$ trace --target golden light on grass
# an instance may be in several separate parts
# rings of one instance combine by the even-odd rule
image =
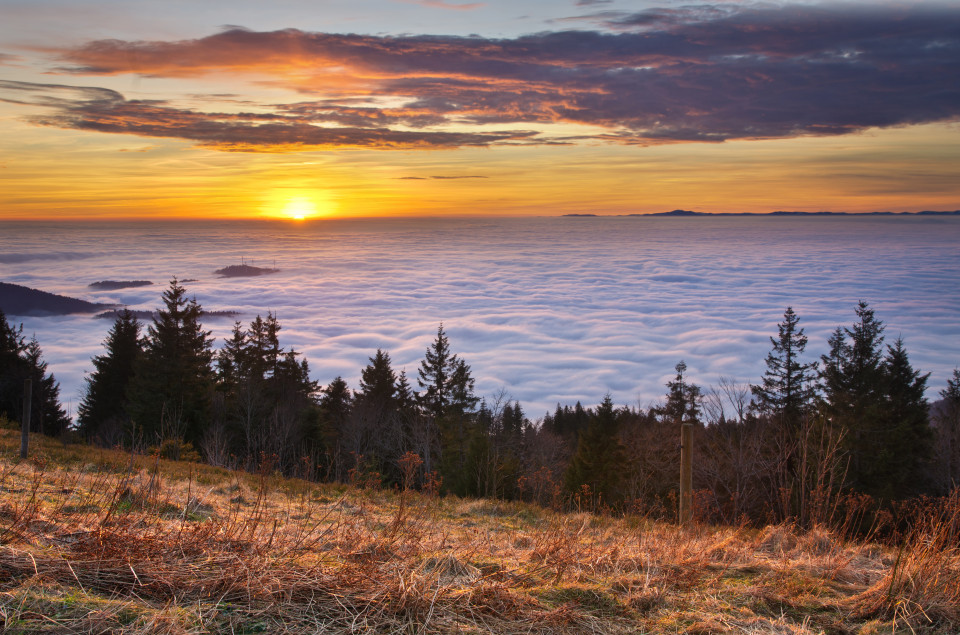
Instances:
[[[381,489],[372,484],[325,484],[283,478],[267,469],[255,474],[106,450],[31,434],[31,461],[18,460],[19,431],[0,428],[0,625],[8,632],[284,632],[304,635],[321,631],[354,632],[358,624],[378,632],[550,633],[727,632],[809,635],[820,633],[955,632],[960,620],[960,563],[955,547],[959,500],[956,493],[918,516],[915,529],[899,546],[847,539],[821,526],[804,531],[789,523],[758,528],[697,525],[686,529],[645,517],[564,513],[518,501],[471,500],[414,491]]]

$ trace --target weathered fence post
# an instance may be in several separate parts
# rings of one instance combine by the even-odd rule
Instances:
[[[692,462],[693,424],[686,423],[681,425],[681,464],[680,487],[679,516],[679,523],[686,526],[692,519]]]
[[[26,459],[28,455],[28,445],[31,414],[32,394],[32,379],[26,378],[24,384],[23,411],[22,415],[21,434],[21,440],[20,459]]]

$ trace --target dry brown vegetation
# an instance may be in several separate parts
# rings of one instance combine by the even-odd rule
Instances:
[[[642,518],[558,513],[530,505],[313,483],[70,445],[34,436],[33,460],[17,460],[18,434],[0,430],[0,628],[6,633],[292,633],[339,632],[426,633],[821,633],[956,632],[960,625],[959,501],[927,509],[900,546],[843,540],[824,528],[801,532],[786,524],[757,529],[701,526],[684,529]]]

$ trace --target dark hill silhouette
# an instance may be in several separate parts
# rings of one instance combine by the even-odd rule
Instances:
[[[50,315],[62,315],[74,313],[91,313],[118,306],[114,304],[93,303],[78,299],[59,295],[11,283],[0,282],[0,307],[7,315],[35,316]]]
[[[928,210],[916,212],[902,212],[880,211],[858,213],[823,211],[814,212],[802,211],[744,212],[699,212],[677,209],[668,212],[650,213],[633,213],[618,215],[579,214],[563,214],[564,217],[679,217],[699,216],[720,217],[747,216],[798,216],[807,217],[842,216],[856,217],[885,216],[960,216],[960,210],[950,211],[934,211]]]
[[[279,269],[254,267],[254,266],[244,264],[240,265],[232,265],[216,270],[214,273],[222,277],[250,277],[268,274],[276,273],[280,271]]]
[[[208,311],[204,310],[201,314],[202,319],[235,318],[240,315],[240,311],[222,310]],[[156,311],[146,310],[135,310],[131,309],[130,312],[139,320],[145,321],[154,319],[157,315]],[[113,309],[97,314],[95,317],[99,319],[116,319],[121,312],[121,309]]]
[[[152,285],[152,281],[143,280],[121,281],[105,280],[91,283],[87,287],[98,290],[113,290],[146,286]]]
[[[652,215],[659,216],[694,216],[701,215],[701,213],[688,210],[676,209],[668,212],[658,213]]]

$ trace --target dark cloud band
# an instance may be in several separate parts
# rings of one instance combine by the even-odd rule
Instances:
[[[605,21],[606,31],[563,31],[503,39],[426,36],[398,37],[233,29],[201,39],[176,42],[97,41],[62,53],[69,73],[84,74],[136,73],[168,77],[197,76],[213,72],[257,73],[308,96],[323,94],[323,100],[267,106],[268,114],[239,116],[181,110],[131,101],[108,102],[92,95],[40,122],[50,125],[188,139],[223,148],[270,146],[354,145],[370,147],[439,147],[564,141],[533,132],[555,122],[591,126],[581,138],[639,144],[844,134],[869,128],[954,120],[960,110],[960,8],[941,6],[804,5],[756,8],[721,4],[661,9],[618,15]],[[487,132],[485,124],[523,125],[523,131]]]

